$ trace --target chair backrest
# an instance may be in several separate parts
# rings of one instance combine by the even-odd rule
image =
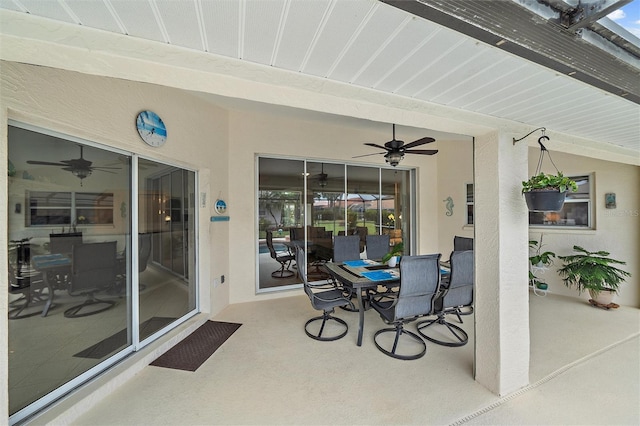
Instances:
[[[334,238],[333,257],[333,261],[337,263],[343,262],[349,260],[355,260],[360,259],[360,252],[359,248],[360,242],[360,237],[357,235],[349,235],[347,236],[337,236]]]
[[[54,233],[50,234],[50,253],[56,253],[67,254],[67,255],[72,253],[72,247],[76,244],[83,244],[83,236],[82,232],[76,232],[74,233],[60,233],[58,234]]]
[[[359,251],[363,253],[366,243],[366,237],[368,234],[368,228],[366,227],[356,227],[355,232],[354,234],[359,236],[360,238]]]
[[[138,246],[139,254],[139,272],[143,272],[146,269],[148,261],[150,257],[151,251],[151,241],[152,234],[148,233],[140,233],[139,236],[139,248]]]
[[[470,306],[473,302],[474,268],[474,253],[472,249],[465,251],[456,251],[452,252],[450,257],[451,269],[448,288],[443,295],[443,308],[462,306]]]
[[[275,249],[273,245],[273,238],[272,231],[267,229],[266,234],[266,243],[270,253],[270,256],[274,259],[278,258]]]
[[[433,310],[434,297],[439,290],[440,278],[439,260],[442,254],[438,254],[411,256],[403,256],[400,265],[400,276],[401,280],[397,303],[395,309],[395,318],[396,320],[430,314]]]
[[[473,250],[474,248],[474,243],[473,238],[464,237],[458,236],[454,236],[454,251],[462,251]]]
[[[73,294],[82,294],[109,287],[115,284],[117,272],[117,263],[116,259],[117,245],[116,241],[95,243],[79,244],[73,245],[71,280],[69,286],[69,292]]]
[[[370,259],[380,260],[383,256],[389,252],[390,248],[390,235],[366,235],[366,250],[367,258]]]
[[[299,246],[296,246],[296,263],[299,277],[302,279],[305,292],[309,298],[311,302],[313,307],[315,308],[315,298],[312,291],[308,280],[307,273],[307,264],[305,260],[305,252],[303,248]]]
[[[304,239],[304,228],[300,227],[292,227],[289,229],[290,233],[290,241],[303,241]]]

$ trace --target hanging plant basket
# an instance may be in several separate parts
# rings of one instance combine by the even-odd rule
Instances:
[[[551,190],[539,190],[527,192],[524,193],[525,198],[529,211],[536,211],[540,212],[553,211],[559,211],[563,208],[565,197],[567,191],[561,192],[555,189]]]

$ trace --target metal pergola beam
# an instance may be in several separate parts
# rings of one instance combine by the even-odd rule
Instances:
[[[580,0],[577,6],[569,11],[561,12],[560,22],[570,32],[575,32],[592,24],[616,10],[631,2],[633,0]]]

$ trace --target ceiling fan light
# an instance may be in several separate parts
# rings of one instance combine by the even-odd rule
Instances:
[[[389,152],[385,157],[386,162],[390,164],[390,165],[394,167],[398,165],[403,158],[404,156],[402,153],[398,152]]]
[[[87,169],[73,169],[72,172],[72,174],[80,179],[83,179],[91,175],[92,173],[92,171]]]

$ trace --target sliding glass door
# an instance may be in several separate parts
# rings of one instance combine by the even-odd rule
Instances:
[[[87,141],[15,123],[8,128],[9,183],[8,187],[9,293],[9,409],[12,423],[18,422],[101,372],[196,310],[195,251],[195,172],[141,158]]]
[[[295,271],[295,261],[282,261],[292,254],[296,244],[307,247],[307,253],[313,255],[310,279],[321,280],[326,278],[318,266],[324,261],[332,260],[332,239],[338,235],[359,235],[361,239],[361,256],[366,257],[366,235],[377,234],[389,234],[393,244],[404,242],[408,253],[412,242],[411,211],[412,171],[406,170],[313,161],[259,157],[258,162],[258,251],[258,291],[267,291],[299,284],[300,280]]]

